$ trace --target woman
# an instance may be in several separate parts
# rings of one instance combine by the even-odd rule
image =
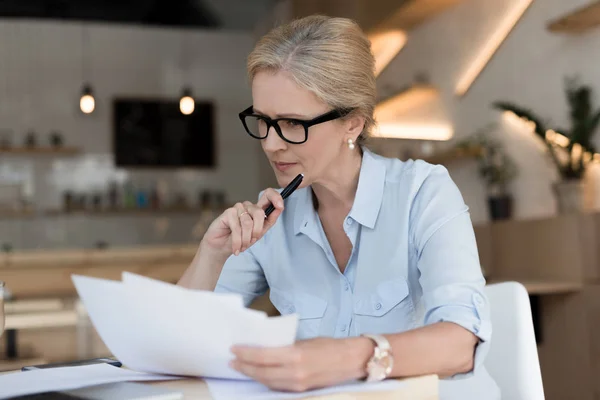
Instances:
[[[488,303],[482,291],[485,283],[479,264],[477,249],[468,209],[445,168],[420,161],[403,161],[377,156],[362,146],[374,126],[375,85],[374,60],[368,39],[356,24],[347,19],[311,16],[277,28],[261,39],[247,60],[252,88],[253,105],[239,115],[248,134],[259,140],[273,168],[279,185],[286,186],[299,172],[304,174],[303,184],[284,203],[278,191],[270,188],[261,193],[257,204],[247,201],[228,209],[208,227],[193,262],[178,283],[186,288],[241,293],[247,305],[270,288],[270,299],[281,314],[298,313],[298,340],[294,346],[282,348],[235,347],[233,368],[274,389],[298,391],[327,386],[354,379],[377,380],[434,373],[449,379],[440,386],[445,398],[499,399],[497,388],[482,364],[490,342],[491,328]],[[271,202],[277,208],[266,220],[264,211]]]

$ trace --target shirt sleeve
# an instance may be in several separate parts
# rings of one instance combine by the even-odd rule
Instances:
[[[489,349],[492,331],[489,306],[484,290],[485,282],[481,269],[474,231],[467,207],[458,188],[451,179],[446,169],[436,165],[422,184],[415,198],[411,214],[413,230],[411,235],[417,255],[421,286],[423,291],[424,325],[445,321],[457,324],[475,334],[479,339],[475,352],[474,369],[468,373],[456,375],[452,378],[463,378],[471,376],[481,367]]]
[[[252,249],[248,249],[237,256],[233,255],[228,258],[223,268],[215,288],[215,292],[240,294],[243,298],[244,303],[247,308],[254,299],[266,293],[268,286],[263,270],[253,253]]]

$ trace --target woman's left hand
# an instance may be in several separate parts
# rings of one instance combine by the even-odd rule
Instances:
[[[366,364],[373,352],[373,346],[369,339],[361,338],[336,339],[330,338],[317,338],[298,342],[291,346],[271,348],[242,346],[235,346],[232,351],[236,358],[231,364],[232,368],[274,390],[299,392],[319,388],[335,385],[346,381],[364,377]]]

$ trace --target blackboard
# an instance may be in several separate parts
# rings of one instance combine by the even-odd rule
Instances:
[[[214,167],[216,163],[215,150],[214,107],[212,102],[204,101],[195,101],[195,111],[190,115],[185,115],[180,112],[179,105],[179,100],[161,99],[129,99],[118,98],[113,100],[113,153],[116,165],[123,167],[150,167],[169,168],[178,167],[207,168]]]

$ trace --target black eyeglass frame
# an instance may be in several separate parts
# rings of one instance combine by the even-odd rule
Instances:
[[[286,142],[292,144],[300,144],[305,143],[308,139],[308,133],[309,127],[326,122],[347,116],[353,110],[351,109],[343,110],[335,109],[318,116],[310,120],[305,120],[288,117],[272,119],[263,115],[254,114],[252,105],[245,110],[239,113],[239,117],[247,133],[252,137],[259,140],[266,139],[268,136],[270,128],[273,127],[280,138]],[[292,141],[284,137],[284,136],[278,123],[280,121],[291,121],[303,125],[305,134],[303,141]],[[266,135],[263,138],[252,133],[248,127],[246,121],[246,117],[254,117],[262,120],[266,123],[267,127]]]

